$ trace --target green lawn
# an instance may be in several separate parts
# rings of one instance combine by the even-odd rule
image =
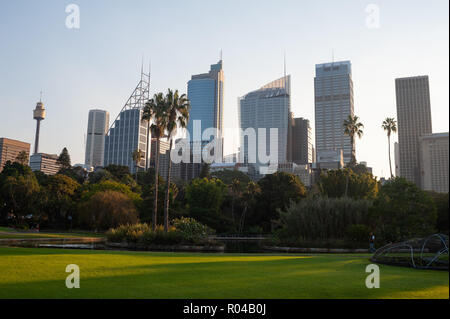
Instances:
[[[0,247],[0,298],[257,298],[449,298],[449,273],[444,271],[430,271],[380,265],[381,277],[381,289],[366,289],[365,284],[365,267],[369,264],[368,255],[310,255],[212,254],[167,253],[69,250]],[[79,264],[81,275],[81,289],[67,289],[65,285],[65,269],[68,264]]]
[[[17,239],[40,238],[68,238],[91,237],[103,237],[104,234],[91,233],[87,232],[70,232],[64,233],[40,232],[22,231],[18,231],[12,228],[0,227],[0,239]]]

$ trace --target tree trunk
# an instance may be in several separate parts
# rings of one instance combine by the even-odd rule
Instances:
[[[392,180],[393,176],[392,170],[391,159],[390,140],[390,136],[388,133],[388,146],[389,162],[390,172],[391,178]]]
[[[155,195],[154,202],[153,225],[153,229],[155,232],[157,225],[157,218],[158,204],[158,200],[159,176],[158,171],[159,173],[159,151],[160,153],[159,136],[156,140],[156,144],[155,165],[155,185],[154,197]]]
[[[168,166],[167,179],[166,184],[167,182],[166,189],[165,199],[164,214],[164,231],[168,233],[169,221],[169,201],[170,191],[171,171],[172,164],[171,157],[171,152],[172,148],[173,140],[174,139],[170,138],[170,143],[168,159]]]
[[[148,171],[149,165],[149,145],[151,144],[150,137],[150,121],[149,119],[147,126],[147,137],[146,154],[146,164],[145,168],[147,172]]]

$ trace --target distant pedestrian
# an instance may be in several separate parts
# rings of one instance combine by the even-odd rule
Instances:
[[[375,252],[375,248],[374,244],[375,238],[374,234],[371,231],[369,239],[369,250],[371,253]]]

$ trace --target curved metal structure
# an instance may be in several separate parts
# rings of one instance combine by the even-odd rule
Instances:
[[[397,243],[390,243],[378,249],[371,258],[371,261],[377,263],[415,268],[420,269],[430,269],[449,270],[449,236],[442,234],[434,234],[424,238],[419,238]]]

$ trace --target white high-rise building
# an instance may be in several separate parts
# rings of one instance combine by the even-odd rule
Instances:
[[[253,129],[256,134],[255,148],[250,147],[248,136],[241,136],[241,151],[245,162],[254,166],[256,175],[276,172],[279,163],[286,163],[288,158],[288,132],[290,108],[290,76],[286,76],[282,78],[269,83],[258,90],[249,93],[239,99],[239,109],[238,113],[239,117],[240,127],[244,133],[248,129]],[[262,153],[269,154],[272,143],[277,143],[277,163],[261,163],[259,156],[259,149],[265,146],[265,152],[261,151]],[[273,139],[270,135],[270,129],[277,129],[278,133],[277,139]],[[259,129],[266,129],[265,143],[259,133]],[[252,156],[256,157],[256,162],[252,162]],[[257,154],[251,154],[253,149]]]
[[[443,193],[449,193],[449,132],[444,133],[439,133],[424,135],[419,138],[420,161],[421,175],[421,185],[423,189]]]
[[[104,164],[105,136],[108,130],[109,126],[109,113],[103,110],[99,110],[90,110],[88,123],[86,144],[85,159],[85,165],[92,167],[102,167]]]
[[[350,116],[354,116],[354,107],[353,88],[351,64],[350,61],[341,61],[316,65],[316,74],[314,82],[315,92],[315,132],[316,144],[315,146],[317,154],[324,152],[343,150],[344,163],[350,163],[352,152],[352,147],[350,137],[344,134],[343,122]]]

